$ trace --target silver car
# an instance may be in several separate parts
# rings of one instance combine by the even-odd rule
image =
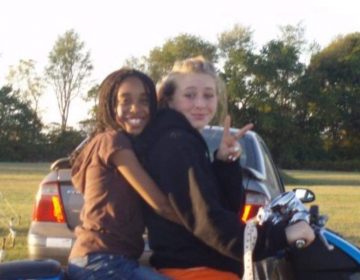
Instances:
[[[50,258],[58,260],[65,265],[67,261],[71,248],[74,242],[74,229],[79,223],[79,215],[83,202],[83,198],[81,194],[74,189],[71,183],[70,168],[68,158],[64,158],[56,161],[52,164],[50,173],[46,175],[40,184],[36,197],[31,223],[28,234],[28,249],[30,259],[41,259]],[[239,219],[246,220],[254,216],[259,208],[282,192],[284,192],[284,186],[266,145],[259,135],[253,131],[249,131],[240,141],[243,150],[240,161],[244,171],[243,178],[243,184],[246,190],[246,204],[243,210],[239,215]],[[222,134],[222,127],[211,126],[204,129],[203,134],[208,144],[211,154],[219,145]],[[147,262],[150,252],[149,248],[145,248],[144,254],[141,259],[143,263]]]

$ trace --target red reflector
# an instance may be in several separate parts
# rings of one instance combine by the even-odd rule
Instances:
[[[65,219],[63,208],[60,196],[59,196],[57,184],[47,184],[40,187],[39,191],[36,198],[36,202],[33,211],[32,220],[35,221],[51,222],[64,223]]]
[[[249,217],[251,210],[252,206],[250,205],[245,205],[243,213],[241,219],[244,223],[245,222],[249,219]]]
[[[246,222],[257,215],[258,211],[261,206],[262,205],[245,205],[242,215],[240,212],[241,221],[245,223]]]
[[[250,219],[256,216],[260,207],[264,206],[267,200],[265,196],[263,194],[250,191],[246,193],[246,203],[242,211],[239,216],[242,222],[244,222],[244,223]]]

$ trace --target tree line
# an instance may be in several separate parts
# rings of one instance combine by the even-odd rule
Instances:
[[[151,49],[146,56],[129,58],[118,66],[126,65],[137,68],[149,74],[155,82],[160,80],[171,68],[175,60],[201,55],[215,63],[224,82],[228,96],[227,106],[235,127],[239,127],[248,122],[254,122],[256,131],[265,139],[277,164],[283,168],[302,168],[344,170],[360,170],[360,32],[338,36],[327,46],[321,49],[316,43],[310,43],[305,40],[305,28],[300,24],[295,26],[284,26],[279,29],[279,36],[258,47],[253,40],[253,31],[248,27],[236,25],[231,29],[220,34],[215,44],[192,34],[181,34],[165,41],[163,45]],[[10,69],[8,78],[9,84],[0,88],[0,147],[0,161],[19,160],[23,161],[52,160],[68,154],[81,140],[91,128],[96,112],[97,91],[98,85],[90,85],[87,90],[84,86],[93,68],[89,51],[85,50],[85,45],[74,30],[69,30],[59,37],[49,55],[49,62],[43,76],[35,73],[34,60],[20,61],[19,65]],[[44,126],[36,109],[45,81],[53,86],[61,116],[61,124],[57,126]],[[88,118],[81,123],[80,130],[68,127],[67,122],[71,100],[81,92],[85,92],[84,98],[94,103]]]

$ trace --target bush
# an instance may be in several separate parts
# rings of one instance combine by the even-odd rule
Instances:
[[[80,143],[86,136],[84,132],[72,129],[63,132],[58,130],[53,130],[47,135],[48,139],[48,143],[44,149],[44,155],[43,153],[44,160],[49,161],[53,161],[61,157],[65,157],[69,155]]]

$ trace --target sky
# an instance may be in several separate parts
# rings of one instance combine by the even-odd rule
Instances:
[[[309,42],[316,41],[322,47],[326,46],[339,35],[343,35],[354,32],[360,32],[360,0],[352,0],[221,0],[102,0],[0,0],[0,87],[5,84],[5,78],[11,65],[17,65],[20,59],[31,59],[36,62],[37,70],[41,74],[48,61],[48,56],[58,37],[73,28],[85,44],[85,48],[90,51],[94,69],[91,78],[92,83],[100,83],[106,75],[122,66],[125,60],[131,56],[140,57],[148,54],[151,49],[162,45],[165,41],[182,33],[196,35],[215,44],[220,33],[231,30],[235,23],[252,29],[254,42],[259,46],[280,35],[279,26],[296,25],[301,22],[305,29],[305,37]],[[43,123],[61,122],[54,93],[49,87],[40,102]],[[78,121],[86,118],[88,107],[79,97],[70,107],[69,124],[76,126]]]

